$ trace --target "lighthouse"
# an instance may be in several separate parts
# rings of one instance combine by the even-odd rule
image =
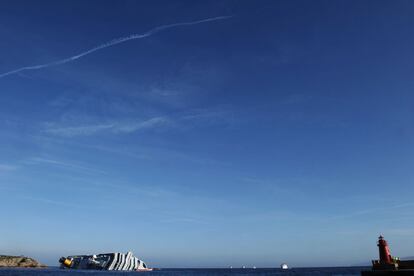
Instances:
[[[389,246],[387,242],[382,235],[379,236],[377,244],[379,252],[379,260],[372,260],[372,270],[366,271],[361,271],[361,276],[375,276],[396,275],[400,276],[407,275],[411,276],[414,275],[414,260],[401,260],[397,257],[392,256],[390,252]]]
[[[389,246],[387,242],[381,234],[378,239],[377,245],[379,250],[379,260],[373,260],[372,262],[373,266],[373,270],[395,270],[399,268],[399,264],[400,264],[399,258],[393,257],[390,252]]]
[[[378,239],[378,241],[377,245],[379,248],[379,261],[381,265],[391,265],[394,263],[390,251],[387,241],[385,240],[384,239],[382,235],[380,235]]]

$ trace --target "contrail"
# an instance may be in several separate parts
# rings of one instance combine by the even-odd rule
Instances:
[[[207,22],[222,20],[227,19],[234,16],[219,16],[217,17],[209,18],[195,21],[187,22],[183,22],[165,25],[159,26],[152,29],[142,34],[132,34],[132,35],[115,39],[85,51],[73,56],[67,58],[44,64],[23,67],[7,72],[0,74],[0,78],[18,73],[23,71],[34,70],[55,66],[71,62],[102,49],[104,49],[122,43],[132,40],[145,38],[167,29],[181,26],[185,26],[194,25]]]

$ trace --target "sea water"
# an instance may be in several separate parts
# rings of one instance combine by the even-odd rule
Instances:
[[[361,271],[369,269],[368,267],[335,267],[331,268],[293,268],[288,270],[274,269],[269,268],[245,269],[165,269],[155,270],[151,272],[139,272],[138,275],[149,276],[217,276],[229,276],[248,275],[259,276],[263,275],[286,276],[359,276]],[[137,275],[137,272],[111,272],[107,271],[77,270],[63,270],[56,268],[48,268],[46,269],[0,269],[0,275],[3,276],[21,275],[32,276],[50,276],[54,275],[61,276],[127,276]]]

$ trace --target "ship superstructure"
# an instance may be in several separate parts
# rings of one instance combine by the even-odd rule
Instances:
[[[65,257],[60,258],[61,268],[70,269],[84,269],[103,270],[126,271],[150,271],[151,269],[147,267],[145,263],[141,260],[134,256],[132,252],[127,252],[126,254],[122,253],[109,253],[93,255],[77,255]]]

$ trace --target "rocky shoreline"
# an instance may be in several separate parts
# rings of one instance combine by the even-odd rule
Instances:
[[[0,255],[0,267],[9,267],[30,268],[43,268],[47,266],[40,263],[32,258],[27,257],[23,256],[12,256]]]

